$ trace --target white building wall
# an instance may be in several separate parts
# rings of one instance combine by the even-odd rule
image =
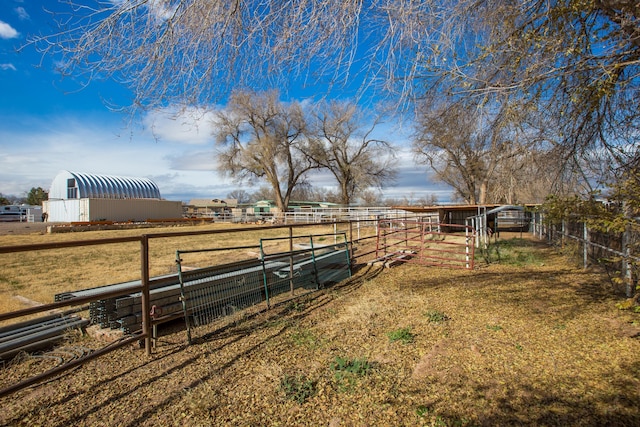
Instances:
[[[81,200],[77,199],[71,199],[67,200],[48,200],[43,202],[43,210],[47,215],[47,222],[70,222],[79,221],[80,204]]]
[[[47,222],[80,222],[106,220],[111,221],[144,221],[148,219],[174,219],[182,217],[182,203],[178,201],[171,201],[152,199],[77,199],[73,200],[49,200],[44,202],[44,211],[48,214]]]

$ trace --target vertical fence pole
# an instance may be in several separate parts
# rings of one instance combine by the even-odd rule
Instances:
[[[186,294],[184,288],[184,282],[182,268],[182,261],[179,250],[176,250],[176,262],[178,275],[180,286],[180,299],[182,306],[183,313],[187,335],[188,344],[191,345],[192,344],[192,340],[190,324],[188,309],[187,304],[187,299]]]
[[[294,295],[294,281],[293,277],[294,271],[293,248],[293,229],[290,225],[289,230],[289,260],[290,266],[289,264],[290,272],[289,277],[290,289],[291,295]]]
[[[313,268],[314,276],[316,284],[316,290],[320,289],[320,278],[316,261],[314,244],[313,239],[313,235],[309,235],[309,240],[311,251],[311,256]]]
[[[543,217],[542,213],[540,213],[539,218],[539,239],[542,240],[543,234]]]
[[[530,230],[533,237],[535,237],[536,233],[536,224],[537,224],[536,220],[537,214],[536,212],[532,212],[531,225]]]
[[[622,254],[623,252],[622,265],[623,278],[625,285],[625,290],[627,298],[631,298],[634,296],[635,290],[633,285],[632,270],[630,263],[631,250],[630,246],[631,236],[631,225],[626,223],[622,238]]]
[[[354,259],[353,255],[353,221],[349,220],[349,236],[347,246],[347,250],[349,255],[349,259],[350,263]],[[358,233],[359,231],[359,221],[358,223]]]
[[[470,242],[470,233],[469,226],[465,226],[465,253],[466,269],[470,269],[470,246],[469,248]],[[470,243],[473,244],[473,242]]]
[[[587,269],[588,265],[588,230],[586,222],[584,222],[583,225],[583,263],[584,269]]]
[[[141,272],[142,294],[141,305],[142,303],[142,326],[144,337],[146,355],[151,356],[151,332],[150,309],[150,294],[149,271],[149,244],[148,235],[143,234],[140,241],[141,245]]]
[[[263,275],[263,280],[265,300],[266,300],[267,309],[270,309],[269,284],[266,270],[265,253],[262,239],[260,239],[260,257]]]

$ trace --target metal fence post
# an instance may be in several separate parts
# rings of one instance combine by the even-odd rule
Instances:
[[[349,220],[349,236],[348,240],[347,249],[349,256],[349,261],[353,260],[353,221]],[[359,221],[358,223],[358,233],[359,231]]]
[[[149,261],[149,242],[148,235],[143,234],[140,241],[141,245],[141,273],[142,295],[141,301],[142,305],[142,326],[145,344],[146,355],[151,356],[151,337],[150,300]]]
[[[622,258],[622,267],[623,279],[625,283],[625,291],[627,298],[632,298],[635,292],[632,275],[632,269],[630,260],[631,252],[631,248],[629,243],[631,239],[631,225],[626,223],[622,238],[622,253],[624,254]]]
[[[587,224],[585,221],[583,224],[583,263],[584,269],[587,269],[588,265],[588,243],[589,245],[588,236],[588,231]]]
[[[293,279],[294,271],[293,248],[293,229],[290,225],[289,230],[289,251],[290,255],[289,259],[290,265],[290,272],[289,276],[290,288],[291,295],[294,295],[294,277]]]

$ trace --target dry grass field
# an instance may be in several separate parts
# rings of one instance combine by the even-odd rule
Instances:
[[[166,325],[151,358],[137,347],[123,348],[52,380],[0,399],[0,424],[23,426],[396,426],[601,426],[640,426],[640,315],[615,308],[620,299],[605,275],[581,269],[564,256],[536,241],[518,238],[506,240],[501,250],[501,262],[481,263],[474,271],[440,269],[407,264],[391,268],[364,267],[350,280],[312,294],[280,304],[270,310],[238,314],[222,323],[196,328],[194,345],[188,346],[182,324]],[[0,369],[0,387],[56,361],[46,358],[25,356]],[[65,345],[69,348],[92,348],[100,344],[84,335]],[[93,263],[101,265],[96,254]]]

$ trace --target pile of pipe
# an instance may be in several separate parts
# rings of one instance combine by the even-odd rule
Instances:
[[[75,314],[58,313],[36,318],[19,323],[10,325],[0,328],[0,359],[5,360],[9,360],[19,353],[24,352],[28,353],[33,352],[47,348],[65,339],[68,335],[70,330],[79,329],[83,330],[90,322],[88,319],[84,319]]]
[[[273,296],[289,291],[292,286],[316,289],[330,280],[337,281],[350,275],[348,253],[342,249],[315,257],[289,255],[269,260],[253,259],[220,266],[207,267],[158,277],[150,279],[150,298],[151,316],[158,323],[184,316],[185,310],[195,325],[204,324],[242,309],[262,302]],[[89,305],[90,322],[104,328],[118,329],[128,334],[140,330],[142,322],[142,292],[134,292],[113,298],[100,299],[98,294],[141,285],[139,280],[94,288],[62,293],[55,296],[57,301],[96,295],[96,300]]]

